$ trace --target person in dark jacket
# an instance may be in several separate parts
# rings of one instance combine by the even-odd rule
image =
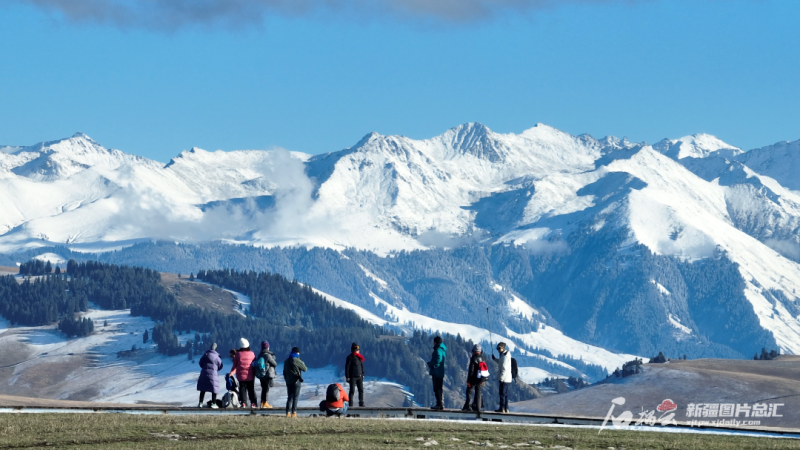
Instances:
[[[352,401],[354,397],[355,390],[357,387],[359,400],[359,407],[364,407],[363,386],[363,382],[365,375],[363,364],[365,359],[363,355],[360,354],[360,348],[357,343],[353,342],[351,346],[351,352],[346,359],[345,368],[345,377],[348,381],[349,385],[349,399]]]
[[[259,379],[261,387],[261,399],[260,408],[273,408],[268,402],[268,394],[271,387],[273,386],[274,380],[277,376],[275,368],[277,367],[277,362],[274,354],[269,349],[269,345],[268,341],[262,341],[261,346],[261,351],[256,360],[263,358],[267,369],[267,376]]]
[[[483,355],[482,348],[479,344],[474,344],[472,351],[472,356],[469,363],[467,378],[466,401],[461,411],[471,411],[479,412],[482,405],[481,389],[484,382],[485,378],[480,377],[480,371],[479,367],[481,362],[485,362]],[[474,399],[471,404],[470,402],[474,390]]]
[[[296,410],[302,384],[303,380],[302,373],[308,370],[306,366],[299,358],[300,350],[298,347],[293,347],[289,358],[284,362],[283,375],[286,383],[287,391],[286,417],[297,417]]]
[[[436,336],[433,341],[434,344],[431,359],[428,363],[429,371],[432,377],[433,389],[436,401],[436,405],[431,408],[435,410],[444,410],[443,393],[443,381],[445,374],[445,367],[446,351],[447,349],[440,336]]]
[[[212,396],[212,404],[216,401],[216,397],[220,390],[218,371],[223,368],[223,364],[219,355],[216,351],[217,345],[215,342],[208,351],[206,351],[199,361],[199,365],[201,368],[201,372],[197,382],[197,390],[200,391],[198,407],[202,407],[206,392],[211,392]]]

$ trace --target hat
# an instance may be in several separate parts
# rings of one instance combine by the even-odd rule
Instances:
[[[360,348],[358,344],[354,342],[353,342],[351,346],[351,351],[352,351],[356,350]]]
[[[261,348],[264,349],[269,349],[270,346],[268,341],[265,340],[261,342]]]
[[[249,342],[247,339],[243,338],[241,338],[239,342],[239,348],[249,348],[250,346]]]
[[[480,344],[475,344],[472,349],[473,354],[474,353],[478,353],[482,352],[482,348]]]
[[[211,350],[215,351],[217,349],[217,345],[216,343],[212,343],[211,348]]]
[[[442,343],[442,338],[440,336],[436,336],[433,341],[435,345],[438,345]]]
[[[293,347],[291,351],[293,353],[295,353],[300,354],[300,350],[299,347]]]

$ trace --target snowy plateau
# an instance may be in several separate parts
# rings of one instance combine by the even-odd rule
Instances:
[[[427,140],[370,133],[350,149],[314,156],[285,150],[184,151],[166,164],[103,147],[84,134],[25,147],[0,146],[0,251],[13,261],[18,255],[59,254],[59,249],[97,255],[155,242],[201,246],[212,241],[242,252],[237,244],[284,253],[293,277],[322,290],[376,324],[448,329],[482,338],[486,331],[485,306],[493,307],[495,330],[533,358],[549,359],[535,374],[576,360],[612,370],[633,355],[652,356],[663,350],[671,357],[750,357],[764,347],[800,354],[800,156],[800,141],[785,142],[746,152],[707,134],[666,140],[651,145],[608,137],[574,136],[541,124],[518,134],[497,134],[478,123],[469,123]],[[354,270],[329,276],[303,263],[295,250],[316,248]],[[177,272],[181,269],[143,258],[125,261]],[[364,289],[335,289],[358,284]]]

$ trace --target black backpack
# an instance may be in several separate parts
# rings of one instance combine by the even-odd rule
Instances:
[[[518,376],[518,368],[517,361],[516,359],[512,357],[511,360],[511,370],[512,380],[516,380]]]
[[[341,397],[340,396],[340,391],[339,387],[335,384],[331,384],[327,387],[326,396],[326,401],[330,403],[334,403],[339,401]]]

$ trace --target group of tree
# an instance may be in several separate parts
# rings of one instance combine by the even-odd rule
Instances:
[[[19,270],[20,275],[27,276],[37,276],[51,274],[51,273],[60,274],[61,270],[59,266],[55,266],[55,272],[50,261],[44,261],[37,259],[33,259],[29,261],[21,264]]]
[[[75,318],[70,316],[66,316],[60,320],[58,324],[58,329],[69,337],[82,336],[86,336],[92,333],[94,329],[94,322],[89,318]]]
[[[768,352],[767,352],[765,348],[762,348],[761,354],[755,354],[755,355],[753,359],[756,360],[772,360],[779,356],[781,354],[776,350],[772,350]]]
[[[614,371],[612,375],[617,378],[624,378],[633,375],[638,374],[642,372],[642,368],[643,360],[638,358],[631,361],[624,363],[621,369],[619,368]]]

